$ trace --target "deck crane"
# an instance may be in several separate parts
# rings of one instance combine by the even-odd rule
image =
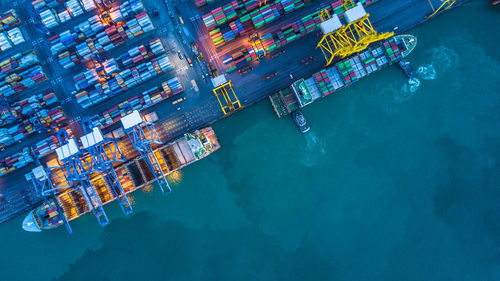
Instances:
[[[152,148],[153,144],[162,144],[153,123],[144,121],[139,111],[133,110],[130,104],[126,104],[124,109],[128,114],[121,119],[121,123],[133,146],[140,154],[152,172],[161,189],[164,194],[170,193],[171,190],[164,173]]]
[[[86,118],[82,120],[82,124],[84,135],[80,138],[83,148],[88,154],[90,157],[90,171],[100,173],[112,191],[114,196],[118,201],[122,209],[126,215],[132,213],[132,207],[126,193],[121,184],[114,168],[113,163],[119,162],[123,162],[126,160],[118,145],[117,140],[104,137],[101,131],[98,127],[94,127],[90,119]]]
[[[326,60],[326,66],[330,65],[336,56],[343,58],[366,49],[370,44],[380,40],[387,39],[395,34],[392,32],[378,33],[373,27],[369,19],[369,15],[365,10],[361,3],[358,3],[344,13],[347,24],[343,25],[338,16],[334,13],[332,17],[328,12],[320,12],[320,19],[322,19],[320,26],[323,33],[323,37],[318,44],[317,47],[321,48]],[[344,1],[344,6],[347,7],[351,6],[348,1]]]
[[[63,189],[70,188],[71,186],[64,177],[57,173],[58,167],[43,167],[40,162],[37,154],[31,149],[34,156],[37,167],[33,169],[29,178],[31,181],[39,197],[41,197],[44,202],[45,203],[50,206],[52,202],[56,205],[57,213],[58,218],[62,221],[66,228],[69,234],[71,234],[72,230],[68,220],[64,214],[64,211],[57,199],[56,194],[59,189]],[[56,186],[55,182],[59,183]]]
[[[59,130],[57,133],[57,137],[60,147],[55,149],[59,161],[63,163],[61,167],[64,177],[71,187],[76,187],[82,196],[89,209],[92,210],[101,226],[106,226],[109,222],[96,191],[90,182],[91,164],[79,148],[75,138],[69,138],[68,133],[64,130]]]

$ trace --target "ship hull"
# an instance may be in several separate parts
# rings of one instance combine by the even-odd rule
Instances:
[[[41,232],[42,230],[38,224],[35,218],[34,212],[36,211],[34,210],[30,211],[23,221],[22,226],[25,231],[30,232]]]

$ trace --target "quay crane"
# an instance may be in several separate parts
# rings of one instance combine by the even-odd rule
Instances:
[[[330,65],[337,56],[343,58],[366,49],[371,43],[388,38],[395,34],[392,32],[378,33],[373,27],[369,19],[369,15],[365,10],[361,3],[357,3],[354,7],[351,0],[344,0],[343,3],[346,9],[345,16],[347,24],[343,25],[338,15],[334,14],[332,17],[326,9],[319,13],[319,17],[322,21],[320,27],[323,33],[323,37],[317,45],[322,51],[326,60],[326,66]]]
[[[107,138],[103,136],[101,131],[98,127],[94,127],[90,119],[82,119],[82,126],[85,134],[80,138],[83,148],[88,154],[90,157],[90,172],[99,172],[113,192],[113,194],[118,201],[122,209],[126,215],[132,213],[133,209],[124,189],[121,184],[114,168],[113,163],[119,162],[123,162],[126,160],[118,145],[118,140]]]
[[[71,234],[72,230],[68,220],[67,219],[64,214],[64,210],[63,210],[56,197],[58,189],[65,189],[71,187],[71,184],[68,183],[64,177],[57,173],[60,167],[43,167],[40,162],[38,156],[32,149],[32,154],[34,155],[37,166],[36,168],[32,169],[29,180],[31,181],[39,197],[49,206],[53,203],[55,204],[58,218],[62,221],[66,228],[69,234]],[[61,186],[60,183],[65,183],[65,185]],[[57,182],[57,185],[54,183]]]
[[[121,122],[133,146],[140,154],[152,172],[161,189],[164,194],[170,193],[171,191],[170,187],[158,161],[158,160],[153,151],[152,144],[162,144],[153,123],[144,121],[139,111],[133,110],[130,104],[127,104],[125,108],[125,112],[131,112],[122,118],[121,117]]]
[[[431,0],[428,0],[429,3],[433,11],[433,13],[425,17],[428,19],[433,17],[437,14],[452,7],[456,1],[457,0],[439,0],[441,1],[441,5],[436,9],[434,7]]]
[[[77,188],[84,200],[87,206],[92,210],[101,226],[106,226],[109,222],[96,191],[90,181],[91,165],[85,157],[84,153],[79,149],[75,138],[69,138],[68,133],[64,130],[59,130],[57,133],[57,137],[60,147],[55,149],[59,161],[64,164],[60,167],[66,180],[71,188]]]

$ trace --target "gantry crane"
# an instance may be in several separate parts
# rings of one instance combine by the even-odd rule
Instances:
[[[354,7],[355,5],[353,0],[343,0],[342,3],[342,4],[344,8],[344,10],[348,10]]]
[[[71,234],[72,230],[70,225],[64,213],[64,211],[57,199],[56,194],[59,189],[64,189],[72,187],[66,180],[66,179],[56,172],[60,167],[43,167],[40,162],[38,157],[32,149],[32,152],[35,158],[36,163],[37,167],[33,169],[31,174],[30,179],[39,197],[41,197],[44,202],[45,203],[50,206],[52,202],[56,205],[57,213],[58,218],[62,221],[66,228],[69,234]],[[53,183],[57,181],[57,185]]]
[[[90,119],[86,118],[82,120],[82,126],[84,131],[84,135],[80,139],[84,152],[85,150],[90,158],[90,172],[96,172],[100,174],[112,191],[114,196],[118,201],[122,209],[126,215],[132,213],[133,209],[125,191],[121,184],[114,168],[113,164],[117,162],[124,162],[126,159],[119,147],[117,140],[104,137],[101,131],[98,127],[94,127]]]
[[[457,0],[440,0],[441,4],[436,10],[432,4],[432,0],[428,0],[429,3],[433,11],[433,13],[427,16],[426,17],[426,18],[430,18],[434,16],[440,12],[448,9],[451,8],[456,1]]]
[[[103,23],[104,23],[108,25],[117,25],[110,16],[109,14],[110,4],[114,1],[110,0],[96,0],[95,3],[98,9],[100,14],[99,15]]]
[[[213,92],[217,99],[222,110],[225,115],[238,109],[242,107],[240,102],[233,89],[231,80],[227,81],[225,75],[220,75],[216,77],[211,79],[212,83],[214,87]],[[221,96],[224,102],[224,104],[221,100]],[[233,96],[233,98],[230,97]]]
[[[101,201],[90,181],[90,174],[92,171],[91,164],[79,148],[75,138],[69,138],[68,133],[64,130],[59,130],[57,133],[57,137],[60,147],[55,150],[59,161],[62,162],[62,166],[59,167],[62,171],[66,180],[72,188],[77,188],[90,210],[92,210],[101,226],[106,226],[109,222],[102,206]]]
[[[97,75],[101,78],[105,80],[108,80],[113,77],[113,75],[108,73],[106,70],[104,65],[103,64],[102,59],[99,54],[93,54],[90,58],[90,62],[92,63],[92,67],[95,71]]]
[[[161,189],[164,194],[172,192],[166,178],[166,177],[160,165],[156,156],[153,151],[153,144],[162,144],[153,123],[144,121],[141,115],[137,110],[133,110],[129,103],[125,105],[125,110],[128,114],[121,119],[121,122],[133,146],[140,154],[152,172]]]
[[[361,3],[347,10],[344,14],[347,24],[343,25],[336,13],[332,16],[327,12],[320,12],[320,18],[324,21],[319,25],[324,35],[316,47],[320,47],[325,57],[327,66],[332,63],[334,58],[338,56],[342,58],[361,51],[368,47],[371,43],[388,38],[395,34],[392,32],[378,33],[373,27],[369,19],[369,15],[364,9]],[[349,1],[343,1],[345,5]]]
[[[262,42],[260,34],[256,31],[250,35],[250,42],[252,47],[254,51],[257,55],[257,59],[260,59],[266,56],[266,50]]]

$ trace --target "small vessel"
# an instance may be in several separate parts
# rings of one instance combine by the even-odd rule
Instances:
[[[411,79],[416,78],[416,72],[411,65],[410,62],[407,61],[403,59],[402,59],[397,63],[399,67],[408,78]]]
[[[302,112],[298,110],[297,110],[292,113],[294,121],[301,132],[304,133],[308,132],[310,129],[310,127],[305,118]]]
[[[52,200],[44,203],[37,208],[31,211],[26,217],[23,221],[22,226],[25,231],[32,232],[40,232],[43,230],[53,229],[57,227],[63,223],[59,215],[56,204]]]

